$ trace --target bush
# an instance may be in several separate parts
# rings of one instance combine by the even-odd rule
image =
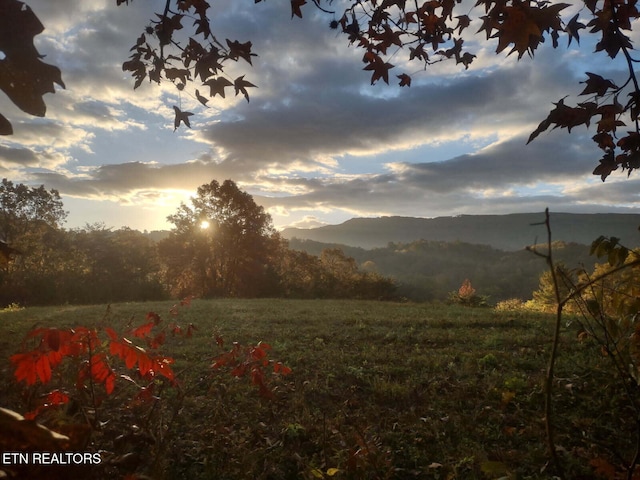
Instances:
[[[473,288],[469,279],[465,279],[459,289],[448,294],[447,303],[450,304],[455,304],[472,307],[484,307],[488,306],[488,296],[480,295],[476,294],[475,288]]]

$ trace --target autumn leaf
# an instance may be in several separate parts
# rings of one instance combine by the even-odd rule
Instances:
[[[411,86],[411,78],[408,74],[404,73],[400,75],[396,75],[398,76],[396,77],[400,79],[399,86],[403,87],[404,86]]]
[[[206,106],[208,102],[208,99],[200,94],[199,90],[197,89],[196,88],[195,94],[197,99],[202,105]]]
[[[568,46],[570,46],[573,38],[575,38],[577,43],[580,44],[579,30],[587,27],[578,21],[579,14],[577,14],[566,24],[565,30],[569,37],[568,42]]]
[[[588,75],[588,80],[580,83],[585,83],[586,85],[585,89],[578,95],[586,95],[594,92],[597,96],[601,97],[605,95],[608,89],[619,89],[611,80],[606,80],[601,76],[590,72],[586,72],[587,77]]]
[[[375,55],[374,58],[363,70],[373,71],[371,79],[372,86],[377,80],[382,79],[385,83],[389,84],[388,72],[391,68],[395,68],[391,63],[386,63],[377,55]]]
[[[107,363],[106,357],[104,353],[93,354],[90,360],[90,373],[93,380],[100,384],[104,384],[106,393],[110,395],[113,391],[115,386],[116,375]]]
[[[251,54],[252,42],[249,41],[242,44],[238,41],[230,41],[229,39],[225,39],[229,49],[228,57],[233,60],[237,61],[239,58],[243,58],[247,62],[252,65],[251,56],[258,56],[252,52]]]
[[[165,75],[168,80],[173,81],[177,79],[186,84],[188,79],[189,81],[191,77],[190,71],[186,69],[171,68],[167,68],[165,71]]]
[[[576,107],[570,107],[564,104],[564,98],[555,103],[556,106],[549,114],[547,118],[541,122],[536,130],[529,137],[527,144],[537,137],[542,132],[548,129],[551,125],[555,123],[554,129],[559,127],[567,128],[570,133],[573,127],[584,124],[588,127],[592,116],[596,114],[598,109],[597,105],[593,102],[585,102],[580,104]]]
[[[13,130],[11,124],[4,115],[0,114],[0,135],[11,135],[13,134]]]
[[[153,322],[154,325],[158,325],[161,321],[161,317],[156,313],[152,311],[149,311],[146,316],[146,320]]]
[[[33,11],[22,2],[15,0],[3,0],[2,5],[2,13],[0,17],[0,32],[4,33],[0,38],[0,51],[3,57],[1,62],[2,72],[0,76],[0,88],[18,108],[31,115],[42,117],[46,114],[46,106],[42,96],[46,93],[55,93],[54,83],[65,88],[60,71],[57,67],[44,63],[34,44],[34,37],[43,31],[44,27]],[[12,133],[10,123],[3,116],[0,120],[0,133],[7,135]]]
[[[599,165],[596,167],[592,173],[595,175],[600,175],[602,181],[604,182],[609,175],[614,171],[618,169],[618,165],[614,159],[614,155],[612,150],[607,151],[600,161]]]
[[[241,91],[249,103],[249,96],[246,88],[254,87],[255,88],[256,86],[248,81],[244,80],[244,75],[243,75],[235,79],[234,83],[235,93],[237,96]]]
[[[613,141],[613,137],[609,133],[605,132],[600,132],[592,137],[592,140],[598,144],[598,147],[604,150],[609,149],[614,149],[615,145]]]
[[[187,127],[191,128],[189,118],[194,113],[190,112],[182,112],[177,106],[173,106],[175,112],[174,127],[174,132],[180,125],[182,121]]]
[[[149,335],[149,334],[155,325],[154,321],[151,321],[136,328],[132,331],[132,335],[139,338],[143,338]]]
[[[291,0],[291,17],[298,16],[296,17],[302,18],[301,6],[305,5],[306,4],[306,0]]]
[[[526,51],[535,49],[543,34],[531,14],[532,8],[522,4],[518,4],[511,6],[505,7],[503,12],[504,16],[504,21],[497,29],[498,45],[495,53],[500,53],[513,42],[514,46],[510,53],[518,51],[518,59],[520,59]]]
[[[224,88],[228,86],[233,86],[234,84],[225,77],[216,77],[208,80],[203,84],[210,87],[210,97],[214,97],[216,94],[222,96],[220,97],[225,98],[225,93]]]

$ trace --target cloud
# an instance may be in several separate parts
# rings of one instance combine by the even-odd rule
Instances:
[[[13,148],[6,146],[0,145],[0,166],[8,166],[9,164],[27,166],[36,164],[38,161],[37,155],[31,150],[24,148]]]
[[[565,131],[546,132],[526,146],[527,137],[560,98],[569,95],[568,104],[578,100],[585,67],[617,79],[622,65],[602,62],[588,50],[541,47],[533,60],[495,55],[495,42],[468,36],[477,58],[467,71],[449,62],[433,65],[424,72],[405,62],[403,51],[394,54],[389,87],[381,82],[371,87],[370,72],[363,71],[362,51],[348,45],[346,37],[328,28],[328,17],[307,6],[304,19],[292,19],[286,2],[261,2],[255,5],[234,0],[217,0],[212,21],[218,39],[224,44],[226,38],[253,43],[252,67],[242,60],[226,72],[231,79],[241,75],[259,87],[250,89],[250,103],[229,88],[225,99],[217,97],[204,109],[192,95],[199,84],[180,92],[168,81],[159,86],[145,82],[134,92],[132,78],[120,67],[157,8],[144,1],[116,7],[114,0],[76,1],[27,0],[47,28],[35,41],[46,62],[60,66],[67,89],[45,97],[48,109],[45,119],[35,119],[18,111],[7,99],[0,99],[0,109],[14,124],[16,135],[0,141],[0,171],[18,181],[44,184],[59,191],[87,216],[92,209],[109,218],[119,218],[113,209],[127,205],[127,213],[162,205],[167,208],[211,180],[232,179],[249,192],[283,224],[314,225],[350,216],[401,215],[423,216],[543,210],[546,206],[573,211],[638,208],[637,183],[608,180],[604,186],[591,173],[601,155],[589,138],[594,132],[578,126],[569,136]],[[191,130],[182,128],[173,133],[172,105],[194,112]],[[399,88],[395,74],[409,72],[414,80],[410,88]],[[143,222],[131,214],[132,227]]]

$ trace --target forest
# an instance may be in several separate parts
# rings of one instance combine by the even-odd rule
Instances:
[[[20,306],[100,303],[156,300],[189,295],[204,298],[227,297],[348,298],[388,299],[395,296],[395,282],[374,272],[361,270],[354,259],[346,256],[341,249],[327,248],[315,255],[291,249],[272,227],[269,215],[229,179],[220,185],[216,180],[199,188],[192,207],[182,204],[170,218],[175,227],[167,237],[157,242],[144,233],[128,228],[113,229],[97,222],[79,229],[63,229],[66,213],[58,192],[44,187],[30,187],[4,179],[0,185],[0,306],[16,305]]]
[[[100,223],[88,224],[83,228],[67,229],[62,227],[66,212],[57,192],[43,187],[29,187],[3,179],[1,187],[2,237],[6,255],[0,271],[0,305],[30,305],[81,304],[157,300],[195,295],[203,298],[239,297],[402,299],[417,301],[443,301],[467,279],[493,304],[508,299],[529,300],[538,286],[540,277],[547,269],[545,262],[525,250],[512,252],[469,243],[417,240],[410,243],[389,243],[385,248],[367,249],[295,239],[285,240],[272,228],[270,217],[231,181],[202,186],[193,209],[183,204],[171,218],[176,228],[164,235],[150,234],[128,228],[112,229]],[[557,261],[573,267],[579,266],[589,271],[596,263],[587,246],[556,241],[554,251]]]
[[[294,238],[289,241],[290,248],[302,250],[317,256],[325,248],[341,248],[347,257],[353,257],[363,271],[372,272],[391,278],[396,282],[398,296],[415,301],[444,301],[450,292],[458,289],[465,279],[469,279],[480,294],[487,296],[490,304],[510,299],[529,300],[539,285],[539,279],[548,268],[547,264],[525,249],[517,251],[505,251],[488,246],[459,242],[447,242],[420,240],[408,243],[390,243],[384,248],[366,249],[320,243],[309,240],[299,240]],[[590,255],[590,246],[559,241],[553,243],[553,252],[557,261],[573,268],[580,267],[589,272],[598,260]]]

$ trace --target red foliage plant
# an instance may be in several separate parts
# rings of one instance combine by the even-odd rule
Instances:
[[[139,391],[133,399],[136,404],[153,398],[154,385],[158,379],[164,379],[169,386],[177,387],[176,376],[172,368],[173,358],[160,354],[159,350],[165,343],[167,330],[174,336],[182,335],[189,339],[197,328],[192,322],[184,329],[175,322],[163,327],[161,316],[154,312],[148,312],[143,324],[128,329],[126,337],[110,327],[36,328],[28,333],[22,345],[22,351],[11,356],[10,360],[15,368],[14,375],[17,381],[30,386],[49,384],[55,371],[68,359],[72,365],[80,365],[73,373],[76,390],[87,399],[93,409],[97,408],[105,397],[113,394],[118,380],[126,380],[128,384],[136,385]],[[268,344],[260,342],[256,345],[243,346],[235,342],[231,351],[221,354],[213,360],[212,368],[230,367],[232,377],[249,377],[264,398],[273,398],[273,391],[267,386],[266,369],[271,369],[273,374],[288,375],[292,370],[281,363],[268,359],[268,352],[271,348]],[[55,389],[41,397],[41,404],[26,414],[25,418],[33,419],[46,410],[70,403],[70,391]],[[124,363],[124,367],[144,381],[141,386],[127,374],[118,374],[117,361]],[[172,315],[177,315],[179,307],[189,306],[193,297],[188,297],[169,309]],[[216,336],[216,342],[221,349],[224,345],[222,337]],[[95,386],[103,386],[104,394],[99,393]],[[133,343],[138,339],[144,346]]]
[[[165,336],[164,331],[155,334],[152,330],[161,323],[160,316],[153,312],[148,312],[147,317],[148,322],[130,330],[133,337],[143,339],[146,343],[147,349],[135,344],[127,338],[118,334],[112,327],[92,328],[82,326],[71,328],[37,328],[28,333],[22,346],[22,351],[11,356],[10,361],[15,366],[14,376],[18,382],[25,382],[28,387],[38,383],[47,384],[51,381],[54,371],[67,359],[74,359],[80,365],[76,373],[75,386],[80,392],[90,391],[94,406],[98,406],[101,397],[95,395],[94,386],[102,385],[106,394],[111,395],[114,391],[118,377],[114,364],[118,358],[123,361],[128,370],[134,369],[143,380],[151,381],[158,377],[163,377],[174,385],[175,376],[171,366],[173,358],[158,354],[157,350],[164,342]],[[69,402],[70,398],[68,394],[59,390],[54,390],[44,396],[44,402],[34,410],[26,414],[25,418],[34,418],[48,408],[58,406]],[[169,327],[175,332],[177,327],[173,325]]]

